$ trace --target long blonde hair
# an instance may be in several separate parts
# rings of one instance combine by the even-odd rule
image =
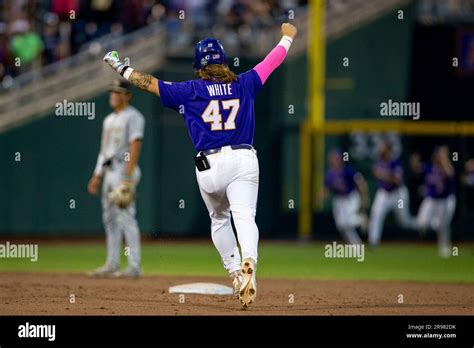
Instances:
[[[231,71],[227,65],[219,64],[211,64],[204,67],[196,71],[196,75],[200,78],[204,80],[219,83],[231,83],[237,80],[237,77],[235,73]]]

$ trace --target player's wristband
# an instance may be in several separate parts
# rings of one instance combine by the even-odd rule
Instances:
[[[122,176],[122,180],[131,180],[131,176],[124,174]]]
[[[280,45],[284,47],[287,52],[288,52],[290,48],[293,41],[294,40],[290,37],[286,35],[284,35],[280,41],[278,45]]]
[[[126,66],[121,70],[120,75],[122,76],[126,79],[128,80],[130,76],[134,70],[134,69],[128,66]]]

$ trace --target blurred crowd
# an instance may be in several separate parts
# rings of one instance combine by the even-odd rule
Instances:
[[[474,21],[474,0],[418,0],[418,11],[420,19],[425,23],[448,22],[470,22]]]
[[[55,62],[79,51],[84,44],[108,34],[121,35],[159,21],[167,26],[168,40],[171,44],[187,44],[193,42],[200,32],[211,29],[214,33],[224,35],[227,43],[244,46],[246,41],[260,32],[276,27],[277,21],[282,19],[290,10],[306,4],[308,0],[0,0],[0,81],[17,75],[39,66]]]

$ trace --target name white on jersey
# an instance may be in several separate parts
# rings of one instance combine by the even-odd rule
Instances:
[[[231,84],[211,84],[213,85],[208,85],[206,86],[208,90],[211,97],[216,96],[221,96],[232,95]]]

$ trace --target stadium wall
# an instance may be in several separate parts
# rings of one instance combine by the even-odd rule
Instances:
[[[3,133],[0,138],[0,153],[3,165],[0,174],[0,197],[0,233],[6,235],[75,235],[79,234],[90,235],[102,233],[100,199],[87,194],[87,183],[92,173],[100,143],[101,128],[104,117],[111,111],[108,105],[108,92],[87,101],[95,104],[96,118],[55,116],[54,111],[44,117]],[[143,174],[138,190],[138,218],[143,233],[155,236],[208,235],[209,226],[206,209],[201,199],[195,179],[193,157],[195,153],[181,117],[172,111],[162,109],[159,98],[135,90],[132,102],[146,117],[146,130],[140,165]],[[272,77],[256,102],[256,128],[255,143],[260,159],[261,182],[257,220],[263,236],[272,233],[293,234],[294,224],[285,212],[280,213],[280,160],[282,130],[285,118],[279,110],[286,103],[282,97],[289,68],[285,68]],[[161,71],[154,72],[163,79],[177,81],[194,78],[188,58],[175,59]],[[242,72],[254,66],[256,61],[242,58],[236,72]],[[304,75],[304,66],[299,68],[300,77]],[[304,105],[303,95],[297,105]],[[304,117],[304,112],[300,109],[298,117]],[[291,65],[302,65],[297,60]]]
[[[88,195],[86,187],[94,166],[99,145],[102,120],[109,113],[108,94],[104,93],[91,100],[96,106],[96,118],[88,121],[85,117],[57,117],[52,113],[43,118],[2,134],[0,138],[0,154],[4,160],[4,167],[0,174],[0,195],[5,198],[0,202],[0,234],[101,234],[102,230],[99,198]],[[307,63],[305,55],[290,58],[269,80],[256,102],[256,126],[255,143],[260,161],[260,186],[257,222],[263,236],[296,236],[296,217],[299,199],[299,124],[308,115],[307,94]],[[162,108],[158,98],[136,91],[132,103],[146,116],[146,131],[140,164],[143,174],[138,190],[138,218],[143,232],[156,236],[207,236],[209,228],[206,209],[200,197],[195,178],[193,161],[194,151],[181,118],[178,114]],[[405,98],[407,93],[410,47],[410,25],[399,25],[393,12],[334,41],[327,44],[327,79],[326,112],[328,119],[350,118],[371,118],[374,114],[373,105],[378,106],[382,98]],[[155,74],[166,80],[179,81],[194,78],[189,58],[173,59]],[[324,214],[318,214],[318,230],[334,233],[332,221],[326,209]],[[242,72],[252,67],[257,61],[240,57],[240,66],[233,69]],[[343,67],[342,59],[350,56],[350,67]],[[410,22],[412,14],[409,7],[405,12],[405,19]],[[14,160],[17,153],[21,154],[21,161]],[[387,40],[392,43],[387,51]]]

